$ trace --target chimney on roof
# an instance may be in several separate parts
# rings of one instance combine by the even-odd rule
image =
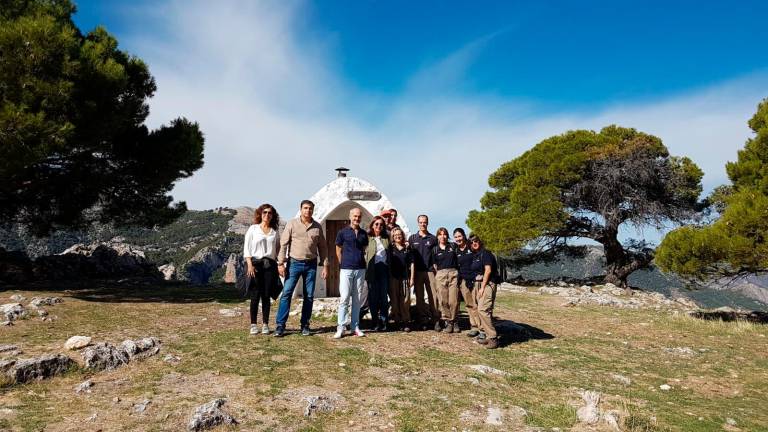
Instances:
[[[337,171],[337,178],[339,178],[346,177],[349,170],[348,168],[340,167],[338,168],[336,168],[335,171]]]

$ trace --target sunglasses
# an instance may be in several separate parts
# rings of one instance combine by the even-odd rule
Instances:
[[[377,222],[372,225],[374,226],[382,226],[383,224],[379,222]]]
[[[272,211],[266,210],[264,211],[262,211],[262,215],[272,215],[273,213]]]

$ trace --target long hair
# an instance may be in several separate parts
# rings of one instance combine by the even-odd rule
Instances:
[[[270,222],[269,226],[273,229],[277,230],[279,226],[279,215],[276,209],[272,205],[268,203],[264,203],[256,209],[254,214],[253,221],[255,225],[261,224],[262,220],[262,211],[269,209],[273,212],[273,216]]]
[[[387,237],[386,226],[386,222],[383,217],[379,216],[375,216],[370,223],[368,229],[368,235],[372,237],[375,236],[373,229],[373,225],[377,220],[382,222],[382,226],[381,231],[381,235],[382,239]]]
[[[449,233],[446,227],[441,227],[439,228],[438,228],[435,235],[436,237],[440,235],[442,233],[444,233],[446,237],[449,237]],[[448,243],[451,241],[448,239],[446,239],[446,243]]]

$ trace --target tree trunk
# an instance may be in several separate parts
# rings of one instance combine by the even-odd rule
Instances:
[[[607,230],[600,242],[603,246],[606,259],[606,275],[604,279],[604,283],[611,283],[621,288],[628,289],[627,278],[636,268],[633,261],[628,255],[621,244],[618,240],[618,230]]]

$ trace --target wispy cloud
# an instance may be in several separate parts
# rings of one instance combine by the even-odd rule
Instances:
[[[431,214],[435,225],[462,226],[468,210],[477,207],[479,198],[487,188],[487,175],[503,162],[517,156],[546,137],[576,128],[598,129],[613,122],[660,136],[674,155],[688,155],[704,169],[707,190],[726,181],[723,163],[733,159],[749,134],[746,122],[768,90],[768,74],[762,73],[685,94],[637,104],[617,105],[586,111],[535,115],[524,103],[434,91],[460,79],[484,42],[473,43],[416,74],[403,94],[394,95],[383,104],[357,92],[336,73],[327,42],[305,32],[302,2],[256,2],[220,3],[171,1],[152,21],[170,36],[164,40],[131,38],[131,50],[148,61],[160,88],[152,102],[151,123],[157,125],[181,114],[199,122],[207,136],[205,168],[176,187],[173,195],[196,209],[272,202],[285,214],[292,214],[301,199],[310,196],[333,176],[333,168],[343,165],[380,187],[410,220],[422,212]],[[376,106],[377,118],[362,120],[360,113]]]

